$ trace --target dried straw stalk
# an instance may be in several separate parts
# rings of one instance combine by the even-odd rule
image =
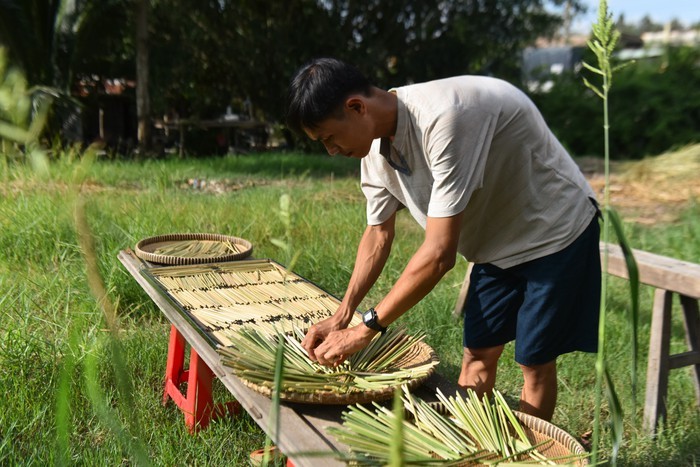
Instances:
[[[443,403],[444,412],[436,410],[435,406],[413,396],[404,388],[403,400],[406,418],[403,423],[403,458],[406,464],[437,465],[552,464],[562,461],[573,463],[580,462],[584,456],[574,455],[549,460],[537,450],[544,444],[532,445],[523,428],[499,392],[494,390],[494,397],[480,399],[474,391],[468,390],[466,398],[459,395],[448,398],[438,391],[438,398]],[[374,402],[374,410],[357,404],[343,414],[343,425],[339,428],[328,428],[329,432],[349,447],[351,452],[346,458],[364,465],[386,465],[392,445],[396,442],[393,429],[396,413]]]
[[[339,301],[311,283],[275,264],[265,260],[223,263],[216,265],[200,265],[160,268],[151,270],[153,276],[168,293],[195,319],[202,329],[210,333],[225,346],[231,345],[228,331],[234,331],[243,326],[253,326],[265,333],[274,333],[281,329],[286,332],[291,331],[294,326],[305,328],[314,322],[332,315],[339,306]]]
[[[217,257],[232,254],[237,254],[243,252],[246,248],[228,241],[198,240],[174,240],[155,249],[153,253],[159,255],[185,257]]]
[[[237,376],[258,386],[272,388],[274,384],[274,362],[278,343],[283,339],[285,346],[282,389],[286,392],[307,393],[326,392],[336,394],[348,394],[353,392],[378,391],[397,386],[411,380],[426,378],[438,362],[434,358],[402,370],[400,365],[419,342],[423,340],[423,335],[409,336],[402,327],[395,326],[381,336],[377,336],[365,350],[350,357],[346,362],[335,368],[326,367],[310,360],[300,343],[304,336],[304,331],[296,327],[292,333],[278,332],[274,334],[265,334],[256,329],[247,327],[231,333],[227,336],[232,343],[231,347],[219,348],[223,364],[233,369]]]

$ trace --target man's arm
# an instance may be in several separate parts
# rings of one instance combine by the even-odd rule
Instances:
[[[388,326],[427,295],[437,284],[447,272],[455,266],[462,217],[461,213],[455,216],[444,218],[427,218],[425,240],[412,257],[398,280],[387,295],[375,308],[377,312],[379,323],[383,326]]]
[[[346,292],[338,309],[331,317],[318,323],[311,327],[301,344],[307,351],[310,357],[315,360],[313,349],[326,338],[329,332],[346,328],[349,324],[357,307],[377,280],[385,265],[391,249],[395,231],[395,220],[396,212],[383,224],[367,226],[359,244],[354,267]]]
[[[425,241],[414,254],[398,280],[384,299],[375,307],[379,323],[383,326],[388,326],[430,292],[440,280],[455,265],[459,235],[463,213],[447,218],[427,218]],[[325,365],[337,365],[350,355],[365,347],[377,333],[362,324],[351,328],[330,331],[325,340],[315,348],[312,358]]]

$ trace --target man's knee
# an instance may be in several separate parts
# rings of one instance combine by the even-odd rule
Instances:
[[[463,389],[473,389],[480,397],[492,391],[495,385],[497,364],[499,358],[503,350],[503,346],[483,348],[464,348],[464,353],[461,372],[458,381],[458,385]]]
[[[464,347],[463,364],[480,364],[486,367],[490,367],[496,365],[503,351],[504,346],[494,346],[496,347],[475,348]]]
[[[546,384],[553,380],[556,381],[557,373],[556,364],[556,360],[551,361],[543,364],[535,365],[525,365],[519,364],[523,373],[525,384],[536,385]]]

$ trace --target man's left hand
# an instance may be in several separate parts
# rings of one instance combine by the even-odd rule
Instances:
[[[316,360],[321,364],[327,366],[335,367],[341,364],[351,355],[366,347],[377,332],[368,328],[361,324],[354,327],[330,332],[325,340],[314,349]]]

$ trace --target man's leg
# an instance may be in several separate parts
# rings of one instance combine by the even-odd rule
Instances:
[[[463,389],[472,389],[481,397],[485,394],[490,394],[494,387],[496,379],[496,373],[498,360],[504,348],[504,344],[499,346],[483,348],[464,348],[464,352],[461,372],[458,381],[458,385]]]
[[[556,359],[545,364],[528,366],[524,365],[520,365],[524,378],[524,385],[521,393],[520,410],[521,411],[548,421],[552,418],[557,398],[557,382]]]

